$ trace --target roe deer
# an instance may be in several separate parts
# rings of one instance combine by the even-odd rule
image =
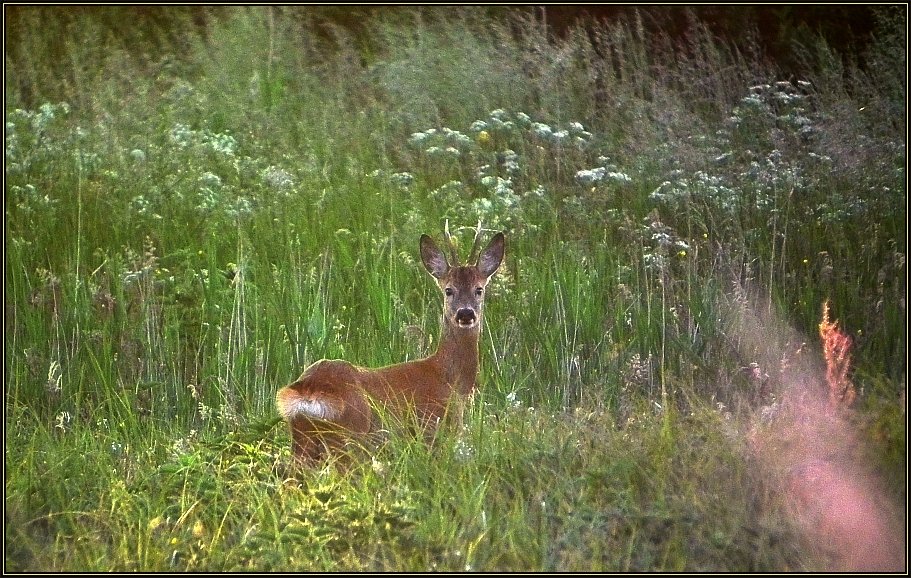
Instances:
[[[479,345],[486,285],[503,260],[505,249],[504,233],[497,233],[486,248],[478,254],[481,226],[479,222],[468,263],[460,265],[455,247],[449,234],[447,222],[445,234],[450,251],[451,263],[428,235],[420,237],[420,255],[425,268],[435,279],[444,295],[441,338],[437,352],[426,358],[375,369],[362,368],[342,360],[320,360],[309,366],[295,382],[276,393],[277,411],[290,425],[294,457],[302,462],[319,460],[330,449],[339,446],[351,434],[365,434],[374,429],[372,404],[383,406],[403,417],[412,411],[423,426],[433,425],[445,412],[450,399],[458,395],[467,396],[475,388],[479,365]]]

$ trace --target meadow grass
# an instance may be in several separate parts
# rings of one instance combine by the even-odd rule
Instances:
[[[863,69],[841,61],[820,39],[803,48],[805,77],[784,80],[759,54],[723,45],[695,21],[683,44],[648,35],[635,17],[551,37],[536,13],[399,9],[369,17],[355,33],[332,22],[330,9],[223,8],[194,25],[192,10],[126,36],[110,33],[111,7],[60,14],[19,6],[7,61],[5,285],[6,569],[14,571],[432,570],[451,571],[773,571],[839,569],[838,554],[819,546],[795,521],[780,473],[764,469],[749,440],[785,398],[786,365],[823,359],[816,328],[824,300],[853,339],[856,403],[846,419],[864,445],[863,460],[892,506],[905,503],[906,211],[902,86],[879,64]],[[291,464],[289,436],[273,407],[274,392],[324,356],[375,367],[429,354],[439,338],[439,296],[417,259],[420,233],[438,235],[447,218],[464,245],[476,221],[507,234],[507,259],[488,289],[480,385],[461,426],[446,422],[430,444],[392,425],[383,442],[358,450],[349,466],[298,471]],[[780,315],[799,337],[756,345],[768,327],[736,327],[741,306]],[[875,64],[901,58],[903,24],[884,11],[879,39],[864,57]]]

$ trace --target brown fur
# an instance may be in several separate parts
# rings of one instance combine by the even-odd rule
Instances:
[[[403,417],[412,413],[423,427],[433,427],[445,414],[450,401],[456,397],[470,395],[475,388],[479,364],[478,348],[483,314],[484,288],[501,263],[505,250],[505,242],[501,232],[479,256],[475,264],[450,266],[443,254],[427,235],[421,238],[421,258],[429,273],[435,278],[444,294],[443,332],[438,351],[427,358],[374,369],[365,369],[342,360],[321,360],[309,366],[295,382],[277,392],[276,399],[279,412],[290,424],[293,454],[302,462],[317,460],[343,446],[351,436],[375,431],[377,424],[372,408],[375,404]]]

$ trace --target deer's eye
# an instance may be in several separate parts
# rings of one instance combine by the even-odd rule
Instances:
[[[452,288],[450,287],[446,287],[444,291],[446,296],[452,296],[454,292]]]
[[[481,296],[483,293],[483,289],[480,287],[479,287],[475,289],[475,292],[476,296]]]

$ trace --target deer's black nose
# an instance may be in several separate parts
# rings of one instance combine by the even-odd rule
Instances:
[[[477,320],[477,316],[474,310],[470,308],[462,308],[457,311],[455,318],[456,322],[461,326],[470,326],[474,324]]]

